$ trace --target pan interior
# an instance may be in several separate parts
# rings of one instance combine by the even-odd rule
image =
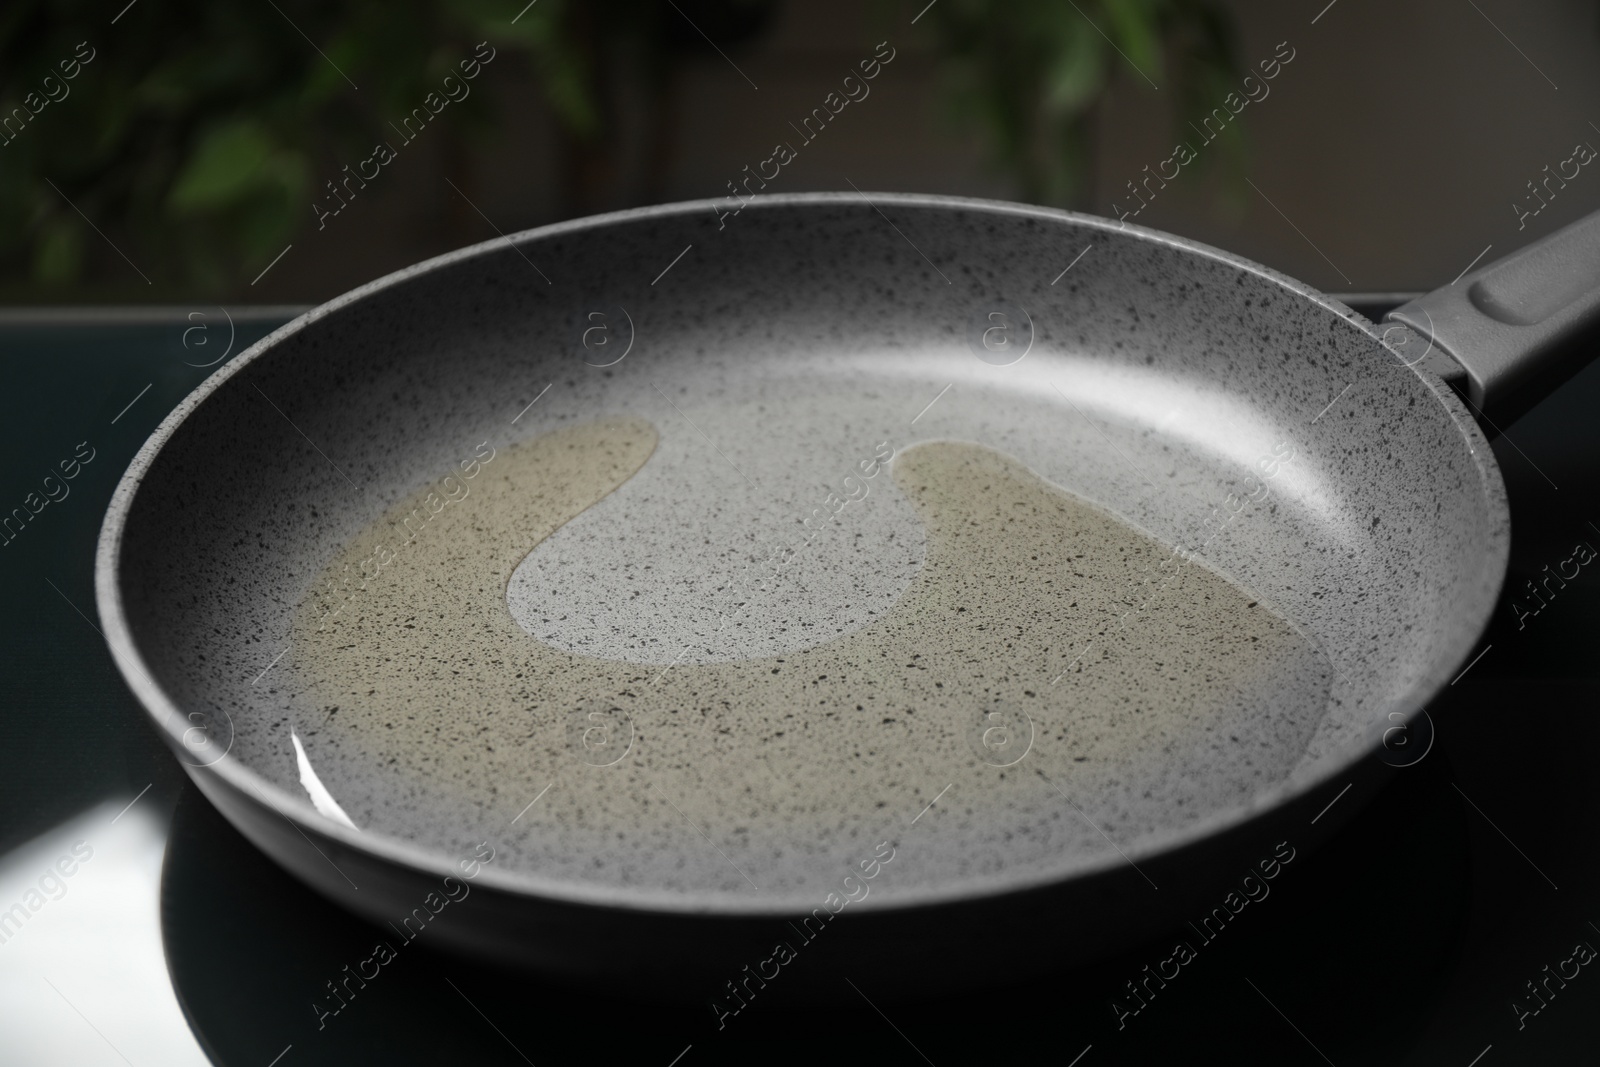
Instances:
[[[485,838],[532,884],[636,900],[809,908],[874,857],[896,856],[870,888],[878,900],[1014,885],[1135,858],[1323,773],[1447,666],[1461,635],[1434,624],[1483,600],[1482,568],[1461,570],[1497,543],[1479,468],[1432,384],[1389,361],[1362,326],[1240,264],[1066,217],[905,199],[890,211],[941,270],[859,204],[796,200],[753,209],[725,234],[690,211],[642,216],[527,240],[521,249],[565,282],[540,292],[515,251],[484,249],[375,289],[276,341],[180,423],[139,490],[123,542],[124,592],[143,655],[179,703],[212,710],[235,760],[340,823],[451,856]],[[618,277],[618,266],[690,244],[706,248],[664,287]],[[1093,257],[1049,281],[1087,243]]]

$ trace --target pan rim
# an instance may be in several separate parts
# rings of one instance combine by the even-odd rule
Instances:
[[[254,343],[199,384],[159,424],[135,454],[113,491],[96,545],[94,580],[96,605],[107,646],[122,677],[161,736],[175,752],[183,752],[181,708],[154,679],[137,647],[124,607],[119,579],[121,542],[137,491],[180,426],[235,375],[309,326],[379,292],[509,246],[518,248],[554,237],[654,219],[686,217],[717,208],[721,199],[701,199],[623,210],[558,222],[462,247],[407,266],[363,284],[309,310]],[[1382,740],[1370,736],[1326,755],[1315,775],[1295,776],[1181,829],[1162,832],[1129,849],[1130,860],[1116,854],[1082,863],[1069,872],[1016,876],[998,885],[955,882],[912,890],[867,910],[875,913],[968,903],[1067,884],[1099,875],[1132,860],[1150,860],[1194,846],[1317,792],[1376,753]],[[998,200],[932,194],[812,192],[756,195],[744,207],[758,209],[886,203],[910,208],[951,208],[1069,225],[1108,234],[1124,234],[1252,274],[1343,319],[1384,346],[1376,325],[1343,303],[1279,271],[1214,246],[1144,226],[1078,212]],[[485,866],[477,876],[483,884],[532,902],[616,909],[639,913],[722,918],[784,917],[802,913],[798,905],[707,893],[580,885],[528,871],[510,872]],[[1490,523],[1479,554],[1493,568],[1485,601],[1475,617],[1455,624],[1432,663],[1442,674],[1463,662],[1487,626],[1505,579],[1511,532],[1509,505],[1500,469],[1486,438],[1464,403],[1442,379],[1419,365],[1409,366],[1446,411],[1473,460]],[[252,768],[225,756],[207,767],[183,763],[191,777],[205,774],[253,806],[258,798],[302,833],[313,833],[353,851],[402,868],[440,878],[455,873],[455,865],[441,850],[386,833],[351,829],[317,812],[307,800],[272,783]],[[1395,699],[1398,707],[1424,709],[1441,687],[1424,679]]]

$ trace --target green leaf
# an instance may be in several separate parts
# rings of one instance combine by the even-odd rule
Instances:
[[[72,219],[54,219],[46,225],[36,244],[33,268],[33,275],[37,280],[48,283],[64,283],[76,280],[82,268],[83,238],[82,229]]]
[[[169,206],[177,213],[188,214],[211,210],[238,202],[260,179],[260,168],[273,152],[274,143],[257,124],[248,120],[236,120],[214,129],[202,138],[183,166],[168,197]]]
[[[1083,32],[1074,34],[1063,52],[1056,56],[1045,76],[1044,102],[1049,110],[1059,113],[1075,113],[1083,110],[1097,99],[1104,88],[1107,72],[1101,39],[1085,26]]]
[[[1101,6],[1109,21],[1108,33],[1132,64],[1147,77],[1161,77],[1161,28],[1157,13],[1140,0],[1102,0]]]

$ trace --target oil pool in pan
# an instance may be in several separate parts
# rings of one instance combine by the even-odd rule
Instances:
[[[1059,846],[1060,804],[1041,774],[1123,828],[1185,825],[1288,776],[1326,705],[1329,667],[1321,653],[1253,596],[1197,563],[1164,567],[1171,550],[1122,520],[1045,481],[1006,454],[958,440],[920,443],[885,461],[871,491],[904,494],[924,528],[926,559],[900,599],[856,629],[782,655],[659,666],[582,655],[539,640],[519,624],[507,602],[508,583],[543,540],[629,482],[652,458],[658,434],[648,421],[621,416],[556,430],[474,461],[447,503],[430,487],[399,503],[336,556],[316,587],[341,582],[383,542],[404,543],[358,594],[338,603],[312,594],[298,610],[292,644],[318,720],[298,719],[324,788],[358,828],[414,834],[416,819],[392,827],[391,808],[442,806],[502,827],[537,793],[543,798],[516,821],[507,864],[592,885],[735,893],[823,884],[833,856],[849,856],[883,837],[885,803],[933,782],[953,781],[960,813],[938,860],[897,871],[903,887],[983,874],[985,834],[1035,834],[1041,863]],[[1028,758],[1010,767],[976,757],[972,739],[989,717],[1030,732]],[[704,826],[731,843],[732,864],[698,862]],[[801,595],[778,584],[761,596]]]

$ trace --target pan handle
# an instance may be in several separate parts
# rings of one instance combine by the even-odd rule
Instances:
[[[1600,351],[1600,215],[1599,211],[1389,313],[1384,320],[1405,325],[1462,367],[1466,378],[1453,382],[1491,429],[1509,424],[1580,370]]]

